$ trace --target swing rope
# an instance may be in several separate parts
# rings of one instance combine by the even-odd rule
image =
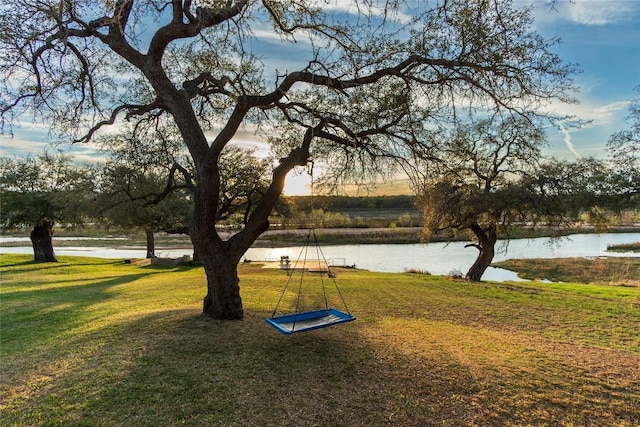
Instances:
[[[300,297],[301,290],[305,267],[306,259],[306,251],[308,246],[310,231],[306,239],[304,244],[300,251],[298,256],[294,263],[293,268],[287,271],[288,277],[279,299],[272,313],[271,317],[274,318],[285,294],[293,277],[293,272],[295,272],[299,263],[300,259],[303,259],[303,267],[302,267],[300,280],[298,286],[298,294],[296,302],[296,313],[298,312]],[[305,254],[304,258],[302,257],[303,251]]]
[[[305,243],[293,265],[293,269],[288,271],[288,277],[277,304],[268,322],[277,327],[275,324],[279,318],[286,317],[291,326],[285,333],[301,332],[295,328],[298,321],[308,320],[310,315],[326,316],[330,313],[334,319],[325,323],[319,323],[309,330],[349,321],[356,319],[352,316],[335,278],[330,269],[325,256],[318,242],[316,233],[314,228],[310,228]],[[324,302],[324,310],[317,310],[310,312],[300,312],[300,304],[305,273],[307,269],[307,262],[309,251],[309,245],[311,241],[311,235],[316,249],[316,255],[318,262],[318,267]],[[300,263],[302,263],[299,280],[294,313],[278,317],[276,315],[283,299],[292,281],[292,278]],[[324,277],[323,261],[326,267],[328,276],[332,278],[335,288],[346,313],[335,309],[330,309]]]
[[[288,277],[279,299],[272,313],[271,317],[266,319],[269,324],[284,334],[290,334],[307,331],[352,321],[356,319],[350,312],[338,285],[334,274],[331,270],[324,254],[319,244],[315,230],[315,224],[311,224],[309,231],[292,269],[287,262],[287,271]],[[316,251],[316,256],[324,302],[324,309],[318,309],[310,311],[300,312],[300,307],[304,277],[307,269],[308,252],[312,236]],[[302,264],[295,305],[295,312],[291,314],[276,316],[278,310],[301,260]],[[335,287],[346,313],[334,308],[329,308],[329,301],[326,286],[324,279],[325,268],[328,276],[332,278]],[[313,161],[311,161],[311,209],[313,215]],[[302,326],[296,329],[297,324]]]
[[[312,229],[315,242],[316,251],[320,255],[316,257],[318,258],[319,268],[320,268],[321,259],[327,267],[327,275],[331,278],[333,282],[340,299],[346,311],[349,315],[351,314],[345,300],[339,287],[337,283],[336,276],[330,271],[330,267],[318,242],[316,234],[314,229]],[[325,308],[328,308],[328,301],[323,276],[324,275],[320,274],[325,302]]]
[[[310,234],[313,234],[314,242],[316,249],[316,258],[318,261],[318,269],[321,273],[320,276],[325,304],[325,310],[329,307],[328,301],[322,270],[321,262],[324,262],[327,268],[327,273],[330,278],[332,278],[333,282],[341,301],[347,313],[351,315],[345,300],[339,288],[334,274],[330,270],[329,265],[319,244],[315,230],[315,222],[313,222],[307,240],[308,242]],[[311,178],[310,186],[311,198],[310,205],[312,214],[313,214],[314,202],[314,163],[312,159],[310,162],[310,169],[309,173]]]

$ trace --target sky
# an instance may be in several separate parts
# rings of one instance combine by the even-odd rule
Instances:
[[[536,27],[543,37],[560,37],[562,43],[555,50],[565,61],[577,64],[581,72],[575,79],[581,91],[577,94],[580,104],[558,106],[557,110],[592,122],[580,129],[547,133],[551,142],[550,152],[556,156],[569,159],[589,156],[602,157],[608,140],[611,134],[624,128],[630,102],[632,98],[640,96],[640,92],[633,90],[640,87],[640,0],[565,0],[557,3],[555,10],[551,10],[542,3],[536,3]]]
[[[557,0],[551,9],[548,0],[514,0],[516,6],[534,4],[535,27],[544,38],[559,37],[563,42],[553,50],[564,60],[577,65],[581,72],[574,78],[581,91],[575,95],[580,102],[576,105],[558,105],[553,108],[557,113],[572,115],[590,122],[580,129],[548,129],[549,146],[544,154],[569,159],[593,156],[602,158],[606,155],[605,146],[611,134],[626,127],[625,120],[631,99],[640,95],[634,88],[640,88],[640,0]],[[15,128],[13,137],[0,135],[0,155],[15,155],[40,154],[50,143],[47,127],[24,120]],[[285,193],[291,195],[309,193],[309,178],[305,173],[288,176]],[[76,146],[57,146],[58,150],[73,152],[78,158],[89,159],[96,156],[94,147],[90,145]],[[266,152],[268,148],[250,132],[242,132],[237,135],[236,143],[255,146]],[[406,183],[398,182],[397,186],[386,184],[382,187],[386,193],[405,192]],[[271,51],[273,55],[283,55],[282,60],[287,61],[292,57],[291,52]],[[328,0],[328,7],[339,7],[341,0]]]

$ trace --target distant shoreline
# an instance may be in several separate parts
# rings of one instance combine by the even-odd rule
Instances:
[[[420,227],[399,227],[395,228],[324,228],[316,229],[316,233],[323,244],[342,244],[423,243]],[[640,233],[640,224],[632,226],[610,227],[604,231],[598,230],[594,227],[587,227],[556,229],[544,227],[528,228],[522,228],[513,231],[510,236],[500,236],[501,240],[510,239],[552,237],[557,237],[575,234]],[[279,229],[277,230],[269,230],[262,234],[254,244],[254,247],[260,247],[277,246],[289,243],[299,243],[303,241],[310,229]],[[467,233],[460,233],[456,236],[437,236],[429,240],[430,242],[469,241]]]
[[[323,245],[364,244],[402,244],[423,243],[420,227],[398,227],[394,228],[315,228],[316,235]],[[91,236],[83,236],[81,232],[72,233],[64,232],[53,237],[55,247],[83,246],[94,247],[106,245],[118,249],[137,249],[146,247],[146,241],[141,233],[133,233],[129,235],[120,235],[108,234],[102,237],[93,232]],[[510,236],[501,236],[500,240],[513,239],[551,237],[558,237],[576,234],[640,233],[640,224],[631,226],[611,227],[603,231],[588,226],[576,228],[556,229],[540,227],[526,229],[522,228],[513,231]],[[256,241],[253,246],[258,248],[273,247],[279,247],[304,243],[310,228],[298,229],[274,229],[265,231]],[[157,233],[155,239],[156,250],[191,248],[190,236],[161,233]],[[28,232],[2,234],[3,240],[0,245],[7,247],[30,246]],[[467,233],[461,233],[456,236],[437,236],[429,242],[464,241],[469,241]],[[228,239],[234,232],[219,231],[222,239]],[[5,241],[13,236],[17,237],[15,241]]]

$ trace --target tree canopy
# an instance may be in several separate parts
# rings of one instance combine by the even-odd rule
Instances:
[[[159,231],[189,234],[193,207],[193,190],[197,184],[193,168],[180,143],[167,129],[145,129],[137,128],[99,138],[107,160],[101,167],[98,210],[107,221],[123,227],[144,229],[147,235],[147,257],[155,257],[153,233]],[[228,227],[242,227],[261,196],[268,187],[268,176],[271,166],[268,158],[258,159],[252,150],[245,150],[233,145],[225,148],[220,158],[221,188],[216,222]]]
[[[21,159],[5,157],[0,158],[0,199],[2,203],[1,225],[3,229],[27,226],[32,228],[31,238],[34,250],[34,260],[39,261],[56,261],[52,243],[52,236],[55,223],[62,223],[66,225],[81,224],[90,213],[90,208],[94,194],[95,170],[91,168],[74,164],[68,155],[45,153],[37,157],[29,157]]]
[[[614,133],[610,138],[608,144],[608,149],[610,154],[613,174],[609,175],[609,181],[613,191],[618,197],[615,198],[617,202],[617,208],[637,208],[639,204],[637,199],[640,197],[640,86],[635,89],[639,95],[631,101],[629,108],[629,114],[627,118],[628,127]]]
[[[426,239],[439,232],[450,232],[469,231],[475,242],[469,245],[478,249],[478,257],[465,276],[471,280],[479,280],[493,259],[498,234],[507,233],[514,224],[522,224],[532,220],[534,194],[527,189],[526,180],[537,174],[541,149],[545,142],[544,134],[528,121],[521,118],[513,118],[505,121],[486,119],[460,125],[437,140],[439,148],[431,158],[428,165],[419,165],[413,176],[413,182],[417,196],[417,204],[423,212],[423,233]]]
[[[346,1],[331,5],[303,0],[206,0],[196,1],[122,0],[98,2],[83,0],[12,1],[0,16],[0,47],[5,54],[0,60],[2,129],[8,133],[15,118],[28,114],[49,122],[54,130],[78,142],[88,141],[106,127],[126,119],[139,125],[167,124],[175,127],[190,155],[195,170],[194,209],[191,238],[202,256],[209,284],[203,311],[223,320],[243,317],[236,265],[256,238],[269,227],[268,219],[281,193],[287,172],[310,161],[326,163],[328,179],[335,182],[368,180],[390,171],[394,161],[416,155],[428,156],[431,148],[427,143],[431,132],[471,110],[536,119],[550,115],[542,109],[555,101],[571,101],[573,65],[564,63],[551,49],[559,40],[545,40],[534,30],[531,9],[514,7],[509,0],[451,0],[440,2],[408,2]],[[244,126],[265,134],[278,161],[274,167],[268,188],[256,204],[243,229],[224,241],[215,229],[222,188],[220,155]],[[287,59],[274,53],[290,53]]]

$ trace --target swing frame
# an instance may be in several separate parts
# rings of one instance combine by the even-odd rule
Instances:
[[[310,229],[302,249],[296,261],[293,266],[293,271],[295,271],[303,253],[305,254],[302,265],[297,295],[295,313],[276,316],[277,311],[294,274],[290,274],[281,294],[278,302],[271,316],[265,319],[267,323],[281,333],[287,335],[319,329],[352,321],[356,319],[350,312],[335,279],[335,275],[328,271],[328,275],[333,281],[335,287],[344,307],[345,311],[329,307],[323,275],[322,269],[319,268],[325,305],[323,309],[318,309],[300,312],[299,307],[301,291],[304,275],[306,268],[306,256],[311,236],[313,237],[317,253],[322,256],[318,258],[318,264],[322,261],[328,266],[326,259],[318,243],[314,227]]]

